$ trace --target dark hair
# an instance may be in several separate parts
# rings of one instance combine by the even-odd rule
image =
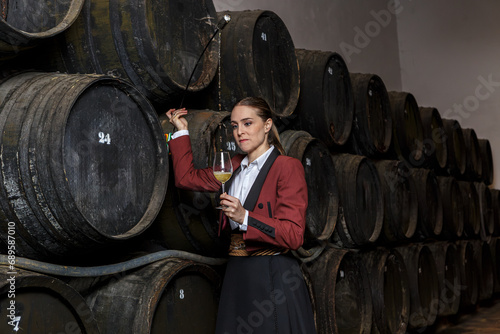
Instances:
[[[271,130],[268,136],[268,143],[275,146],[279,150],[281,154],[286,155],[285,150],[281,144],[279,134],[276,126],[275,125],[273,114],[268,104],[264,99],[257,97],[246,97],[239,101],[235,106],[246,106],[251,107],[257,109],[257,115],[265,122],[269,118],[273,121]]]

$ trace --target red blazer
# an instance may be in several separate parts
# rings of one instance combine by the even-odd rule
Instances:
[[[255,251],[271,245],[294,250],[299,248],[303,243],[306,220],[305,216],[308,203],[307,186],[303,166],[299,160],[291,157],[280,155],[276,148],[271,154],[262,168],[243,205],[249,212],[247,231],[242,234],[248,251]],[[175,178],[175,185],[180,188],[196,191],[216,192],[221,188],[221,184],[213,175],[211,167],[200,169],[194,168],[190,136],[181,136],[169,142]],[[232,160],[234,171],[233,178],[239,170],[239,167],[244,155],[236,155]],[[231,229],[228,220],[225,215],[222,224],[222,229]],[[233,177],[226,184],[228,190]]]

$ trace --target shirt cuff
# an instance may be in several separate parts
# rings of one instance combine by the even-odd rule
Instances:
[[[180,130],[178,131],[177,131],[173,134],[172,135],[171,139],[174,139],[185,135],[189,135],[189,130]]]
[[[239,225],[239,230],[242,231],[247,231],[248,223],[248,217],[249,213],[248,210],[245,210],[245,216],[243,221],[242,224]]]

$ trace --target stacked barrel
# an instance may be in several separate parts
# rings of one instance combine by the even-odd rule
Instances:
[[[240,153],[230,130],[230,113],[233,103],[247,96],[262,96],[272,108],[285,152],[303,162],[308,189],[309,201],[304,245],[291,253],[301,262],[314,305],[318,333],[400,333],[432,327],[440,318],[460,314],[493,297],[499,292],[500,220],[499,190],[492,189],[493,167],[490,143],[455,120],[442,118],[437,108],[420,106],[410,92],[387,91],[382,78],[372,73],[350,73],[346,63],[337,52],[296,49],[286,26],[277,14],[266,10],[216,13],[210,0],[127,1],[74,0],[70,3],[30,7],[21,12],[10,2],[3,2],[0,24],[0,124],[1,131],[0,253],[62,264],[99,265],[162,249],[179,250],[206,257],[226,257],[228,239],[217,237],[217,213],[214,195],[175,188],[164,135],[174,131],[163,113],[184,103],[190,109],[188,116],[195,168],[210,167],[214,150],[222,148],[234,154]],[[60,270],[44,274],[8,266],[0,267],[0,316],[9,308],[10,277],[17,277],[17,323],[35,331],[39,318],[27,323],[32,308],[23,306],[32,300],[45,324],[43,331],[61,332],[78,328],[83,333],[159,333],[213,333],[222,268],[172,256],[140,268],[128,268],[115,273],[68,279]],[[216,23],[227,13],[232,19],[226,28],[217,32]],[[1,322],[2,333],[15,332],[15,326]],[[49,303],[58,311],[37,306]],[[31,16],[30,24],[22,19]]]
[[[195,64],[215,30],[217,15],[212,1],[129,1],[74,0],[70,1],[0,1],[0,125],[1,129],[0,244],[2,263],[0,270],[0,333],[149,333],[153,332],[200,333],[214,329],[219,295],[220,274],[212,267],[176,253],[152,262],[134,262],[129,266],[119,265],[111,275],[108,271],[111,264],[136,258],[144,259],[135,244],[139,236],[149,229],[162,208],[169,185],[169,158],[164,133],[155,106],[163,108],[186,92],[191,93],[205,89],[216,75],[219,44],[218,38],[211,43],[195,68]],[[75,277],[70,278],[65,271],[78,265]],[[92,277],[84,278],[92,268]]]
[[[288,123],[293,130],[285,131],[287,139],[290,131],[306,132],[322,141],[328,148],[335,167],[333,171],[323,169],[323,174],[333,174],[337,180],[339,199],[339,212],[335,230],[320,257],[301,259],[310,271],[314,287],[319,333],[363,333],[370,331],[384,333],[401,333],[432,328],[439,318],[469,311],[481,302],[492,298],[496,290],[498,265],[491,259],[495,256],[499,222],[495,216],[498,204],[491,199],[498,191],[490,188],[493,177],[491,148],[488,139],[478,139],[474,130],[462,128],[456,119],[443,119],[436,108],[419,106],[414,96],[409,92],[387,91],[381,77],[371,74],[348,73],[346,68],[340,73],[331,60],[340,58],[338,54],[297,49],[301,76],[301,93],[294,120]],[[351,128],[347,141],[339,142],[334,136],[345,132],[346,126]],[[332,260],[340,257],[349,271]],[[345,102],[354,99],[354,113]],[[325,280],[335,280],[331,289]],[[320,55],[331,61],[319,60]],[[321,116],[311,116],[312,111]],[[315,93],[309,94],[312,86]]]

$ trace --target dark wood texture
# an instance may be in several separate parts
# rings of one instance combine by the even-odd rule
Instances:
[[[57,278],[25,270],[14,268],[14,275],[7,266],[0,266],[0,315],[2,319],[0,323],[0,332],[4,334],[27,333],[33,334],[62,333],[100,334],[95,318],[86,302],[78,292],[70,286]],[[19,317],[19,322],[13,322],[14,326],[9,324],[11,312],[6,308],[11,307],[10,301],[15,301],[15,310],[12,315]],[[15,286],[10,286],[12,281]],[[15,280],[7,280],[13,277]],[[10,295],[14,291],[15,296]]]
[[[493,259],[490,247],[486,241],[478,240],[473,240],[472,243],[474,251],[474,262],[476,266],[477,270],[476,272],[478,276],[478,301],[483,301],[491,298],[495,287],[495,276],[494,268]]]
[[[336,177],[339,187],[340,201],[339,216],[336,228],[336,233],[332,237],[338,238],[341,243],[348,247],[355,247],[373,244],[378,240],[383,226],[384,212],[383,195],[379,177],[376,169],[372,162],[366,157],[355,155],[339,153],[331,155],[334,162]]]
[[[438,110],[432,107],[420,107],[419,110],[423,128],[424,140],[425,167],[432,168],[440,172],[445,170],[447,161],[448,151],[447,153],[446,137],[443,122]]]
[[[472,182],[464,181],[457,181],[461,191],[463,199],[465,212],[464,227],[464,236],[471,239],[477,238],[480,232],[481,226],[480,208],[479,197],[478,191]]]
[[[391,106],[393,125],[392,147],[391,151],[392,157],[406,162],[415,167],[422,167],[425,162],[425,158],[423,146],[424,136],[422,123],[418,105],[414,97],[411,93],[390,91],[388,93]]]
[[[372,325],[372,315],[373,309],[372,305],[370,285],[364,263],[351,251],[344,249],[328,248],[309,268],[316,306],[317,326],[317,334],[342,333],[369,333]]]
[[[494,168],[492,152],[490,142],[488,139],[482,139],[478,138],[481,159],[482,161],[482,165],[481,180],[487,185],[491,185],[493,182],[494,172]]]
[[[494,232],[495,228],[494,223],[494,214],[492,208],[492,198],[490,188],[481,182],[473,182],[473,187],[474,185],[478,194],[479,211],[480,223],[480,239],[485,241],[489,241]]]
[[[380,77],[374,74],[350,73],[355,103],[355,111],[351,137],[348,144],[353,153],[363,155],[374,158],[381,158],[385,156],[389,149],[391,144],[393,133],[393,122],[389,97],[384,83]]]
[[[82,294],[95,316],[101,334],[156,334],[161,333],[182,334],[214,333],[221,279],[215,270],[206,265],[175,258],[169,258],[152,263],[140,268],[110,276],[91,278],[75,278],[68,283]]]
[[[416,189],[418,204],[419,216],[416,237],[418,239],[423,239],[436,237],[441,234],[443,226],[443,208],[442,199],[438,182],[436,176],[432,170],[421,168],[411,168],[410,173],[411,177],[416,185]]]
[[[418,201],[415,182],[410,178],[410,171],[403,162],[395,160],[380,160],[373,162],[376,168],[380,179],[384,202],[384,223],[380,243],[407,242],[413,237],[417,227],[419,214],[418,209]]]
[[[410,291],[410,313],[408,329],[415,329],[430,326],[436,321],[438,310],[434,302],[439,299],[438,287],[438,276],[435,261],[431,251],[426,245],[420,244],[410,244],[396,248],[401,254],[408,272]]]
[[[465,203],[462,194],[462,192],[455,178],[450,176],[449,177],[443,176],[437,176],[443,208],[443,226],[441,234],[441,237],[446,239],[455,240],[463,236],[465,221],[465,207],[469,203]]]
[[[218,78],[207,90],[206,108],[231,111],[235,103],[247,96],[256,96],[264,98],[277,117],[285,117],[291,115],[295,109],[298,102],[300,88],[299,71],[294,44],[286,26],[278,15],[270,11],[253,10],[255,11],[227,12],[218,12],[219,19],[226,14],[231,15],[231,21],[222,32],[222,41],[220,73],[220,101],[219,96]]]
[[[73,24],[80,13],[85,0],[78,0],[32,1],[28,0],[8,1],[1,2],[0,39],[0,60],[16,56],[17,54],[42,42],[60,34]]]
[[[460,267],[460,277],[462,289],[460,295],[460,309],[463,310],[472,306],[476,305],[479,297],[479,280],[477,271],[478,269],[475,259],[474,247],[471,240],[464,240],[460,241],[457,241],[457,245]]]
[[[194,67],[204,48],[214,33],[217,22],[216,12],[212,1],[199,0],[143,1],[122,0],[110,1],[88,0],[84,5],[80,15],[74,24],[58,38],[53,40],[41,50],[37,50],[38,56],[32,56],[32,65],[47,71],[58,71],[70,73],[94,73],[112,75],[129,81],[143,94],[154,103],[162,105],[178,97],[185,89]],[[197,92],[207,87],[214,77],[217,70],[219,42],[216,37],[209,46],[196,69],[188,91]]]
[[[441,242],[428,243],[427,245],[431,251],[435,261],[438,278],[438,300],[434,303],[438,311],[438,316],[448,316],[456,314],[459,310],[460,304],[460,296],[462,288],[460,270],[460,258],[458,252],[457,246],[453,243],[446,241]]]
[[[373,308],[372,333],[381,333],[402,334],[406,333],[407,328],[410,315],[410,291],[408,273],[401,254],[395,249],[379,248],[375,248],[360,254],[360,258],[365,264],[370,282]]]
[[[140,234],[150,225],[158,212],[165,195],[168,175],[168,159],[165,141],[156,113],[148,101],[127,83],[104,76],[90,75],[75,75],[27,72],[14,77],[1,85],[0,143],[2,154],[0,158],[2,166],[0,200],[2,224],[0,237],[6,239],[7,221],[16,223],[17,255],[36,258],[67,258],[94,251],[116,241],[124,240]]]
[[[442,119],[445,132],[447,149],[448,154],[447,159],[447,174],[453,176],[457,178],[461,178],[465,174],[467,161],[466,150],[464,138],[463,134],[462,129],[459,122],[455,120],[451,119]]]
[[[346,143],[350,135],[352,126],[354,110],[354,100],[349,73],[343,58],[335,52],[313,51],[301,49],[297,49],[296,53],[299,64],[300,74],[300,95],[295,113],[300,123],[300,129],[323,141],[329,147],[341,146]]]
[[[465,153],[467,157],[466,162],[466,170],[464,176],[467,180],[472,181],[477,181],[481,180],[482,176],[482,164],[481,153],[477,136],[474,129],[468,128],[462,128],[466,152]]]
[[[319,255],[334,231],[337,221],[339,202],[339,194],[334,166],[328,149],[324,143],[304,131],[287,130],[280,134],[280,139],[287,155],[298,159],[303,163],[308,190],[308,194],[309,204],[306,213],[306,222],[305,243],[298,253],[305,257],[310,257]]]

